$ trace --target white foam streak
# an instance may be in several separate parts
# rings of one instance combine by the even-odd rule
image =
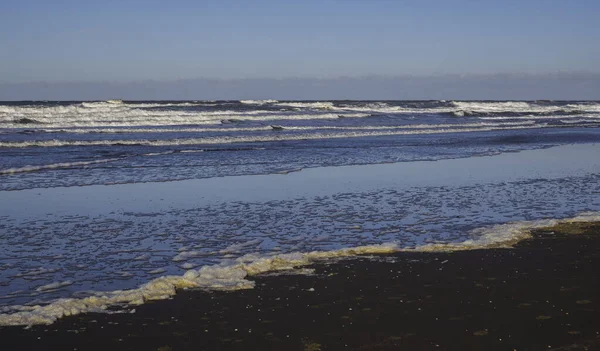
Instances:
[[[177,289],[192,288],[199,288],[221,290],[236,290],[253,288],[255,283],[246,277],[274,271],[291,270],[320,261],[333,258],[348,257],[364,254],[382,254],[403,251],[422,251],[426,252],[437,251],[454,251],[501,247],[510,247],[520,240],[530,237],[530,230],[564,222],[600,221],[600,212],[589,212],[570,219],[560,220],[555,219],[507,223],[473,230],[470,234],[473,239],[458,243],[448,243],[428,244],[413,248],[402,248],[396,243],[391,243],[350,248],[324,252],[292,253],[269,256],[248,255],[243,256],[232,262],[211,266],[204,266],[198,270],[190,270],[181,276],[165,276],[157,278],[135,289],[101,293],[81,299],[74,298],[60,299],[46,306],[13,306],[14,313],[0,314],[0,326],[19,325],[50,324],[62,317],[81,313],[105,310],[108,306],[119,305],[139,305],[147,301],[165,299],[175,295]],[[57,287],[64,283],[56,283]]]
[[[240,100],[240,103],[244,104],[253,105],[260,105],[276,103],[278,102],[278,100],[274,100],[269,99],[265,100]]]
[[[113,158],[111,159],[107,159],[91,161],[71,162],[51,164],[30,166],[19,167],[19,168],[0,169],[0,175],[13,174],[19,173],[32,172],[49,169],[55,169],[66,168],[81,167],[96,164],[106,163],[121,160],[121,158]]]
[[[533,103],[517,101],[495,102],[472,101],[468,102],[454,101],[448,105],[435,107],[415,107],[391,106],[387,103],[379,102],[370,103],[362,105],[341,105],[332,109],[338,111],[389,114],[401,113],[402,114],[446,114],[451,113],[458,117],[481,114],[494,113],[504,113],[539,114],[543,113],[550,114],[558,112],[578,114],[585,113],[596,113],[600,112],[600,103],[592,103],[570,104],[562,106],[556,105],[540,105]]]
[[[335,109],[333,102],[322,101],[324,102],[284,102],[275,104],[275,105],[283,107],[291,108],[306,109],[329,110]]]
[[[212,106],[216,104],[183,102],[163,103],[142,103],[130,104],[122,102],[91,102],[62,106],[16,106],[0,105],[0,125],[4,128],[22,128],[29,126],[68,127],[109,126],[142,126],[153,125],[160,126],[194,124],[219,124],[223,120],[231,119],[257,121],[285,120],[335,119],[340,115],[347,117],[366,117],[376,114],[406,114],[410,115],[445,114],[451,113],[457,116],[466,116],[491,113],[552,114],[558,112],[576,115],[600,113],[600,103],[575,103],[562,106],[552,105],[542,105],[525,102],[453,102],[445,106],[429,107],[411,107],[395,106],[382,102],[354,104],[336,104],[327,101],[319,102],[278,102],[274,100],[241,100],[242,103],[259,107],[258,109],[238,110],[230,110],[222,109],[210,111],[193,109],[165,109],[165,107]],[[261,105],[278,106],[285,110],[277,111],[260,109]]]
[[[569,119],[571,120],[564,119],[560,119],[560,122],[566,124],[573,124],[592,123],[598,123],[598,119],[588,118],[584,119]],[[600,116],[598,117],[599,119],[600,117]]]
[[[549,114],[558,112],[569,113],[595,113],[600,112],[600,104],[596,103],[570,104],[562,106],[556,105],[539,105],[527,102],[512,101],[500,102],[458,102],[454,101],[450,103],[458,109],[457,113],[490,113],[500,113],[504,112],[523,113],[545,113]]]
[[[0,106],[0,120],[2,127],[17,128],[22,128],[26,125],[46,125],[54,127],[116,126],[155,125],[210,124],[218,124],[224,119],[253,119],[280,119],[286,116],[276,111],[251,110],[247,111],[222,110],[218,111],[168,110],[153,110],[148,108],[169,106],[164,104],[110,104],[103,102],[99,103],[84,103],[78,105],[43,107],[35,106]],[[292,119],[302,119],[317,118],[316,115],[306,116],[291,116]],[[24,118],[31,120],[28,124],[18,123]],[[338,118],[333,115],[328,118]]]
[[[0,142],[0,147],[13,148],[38,147],[83,146],[133,145],[160,146],[197,145],[238,143],[255,142],[306,140],[328,139],[383,136],[433,134],[460,133],[483,131],[506,130],[512,130],[532,128],[544,128],[548,126],[544,124],[534,125],[521,125],[523,126],[499,127],[459,128],[438,128],[426,129],[404,130],[367,131],[328,133],[298,134],[274,134],[254,136],[230,136],[161,140],[105,140],[83,141],[52,140],[46,141],[4,142]],[[460,125],[452,125],[455,127],[460,127]]]
[[[4,128],[45,127],[61,128],[76,127],[99,127],[104,126],[115,127],[146,126],[159,126],[213,124],[220,124],[224,121],[251,121],[296,120],[337,119],[340,115],[333,113],[308,113],[302,114],[287,112],[254,110],[250,111],[235,111],[231,110],[215,111],[167,111],[130,109],[86,110],[79,107],[69,106],[71,110],[64,112],[54,110],[59,109],[65,109],[65,107],[58,107],[35,109],[28,111],[23,110],[11,112],[1,111],[7,106],[0,106],[0,126]],[[343,117],[368,117],[370,114],[358,113],[346,113]],[[28,119],[28,123],[21,123],[22,119]]]
[[[484,120],[492,120],[490,121],[499,120],[497,121],[506,120],[516,120],[514,119],[523,120],[528,120],[532,121],[541,120],[556,120],[556,119],[560,120],[572,118],[586,118],[592,120],[589,122],[597,122],[600,116],[596,115],[583,115],[575,115],[571,116],[565,115],[532,115],[515,117],[513,116],[482,116],[477,119]]]
[[[526,102],[516,102],[512,101],[502,102],[459,102],[453,101],[451,104],[460,109],[464,110],[486,112],[521,111],[530,111],[536,107]]]
[[[73,284],[73,282],[71,281],[64,281],[62,282],[56,282],[38,287],[37,289],[36,287],[36,291],[41,292],[60,289],[60,288],[68,286]]]
[[[202,128],[188,128],[184,127],[176,128],[80,128],[58,129],[53,128],[39,129],[35,130],[39,132],[70,134],[82,134],[105,133],[117,134],[134,133],[208,133],[248,132],[267,131],[273,131],[272,126],[262,126],[260,127]],[[498,123],[487,122],[452,124],[417,124],[394,126],[332,126],[286,126],[282,129],[291,130],[305,131],[322,130],[383,130],[406,129],[448,128],[457,127],[493,127],[506,126],[533,125],[535,121],[518,121]]]

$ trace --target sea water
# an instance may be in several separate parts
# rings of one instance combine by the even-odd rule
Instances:
[[[114,304],[130,305],[172,296],[176,288],[195,287],[218,289],[252,288],[248,275],[300,266],[329,257],[403,250],[455,250],[501,244],[527,235],[527,228],[550,224],[561,218],[596,219],[600,206],[600,129],[600,102],[574,102],[344,101],[268,101],[104,102],[25,102],[0,104],[0,324],[49,323],[64,315],[105,309]]]

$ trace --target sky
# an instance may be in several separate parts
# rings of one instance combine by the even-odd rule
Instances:
[[[600,73],[600,21],[600,1],[510,0],[394,0],[296,1],[254,0],[186,1],[123,0],[85,1],[5,0],[0,3],[0,84],[6,86],[18,84],[63,84],[67,82],[110,82],[124,84],[143,81],[173,81],[195,79],[330,79],[377,76],[381,77],[459,75],[496,76],[500,74]]]

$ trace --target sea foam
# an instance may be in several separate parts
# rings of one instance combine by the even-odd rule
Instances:
[[[204,266],[197,270],[189,270],[181,276],[172,275],[159,277],[135,289],[99,293],[83,298],[72,298],[60,299],[44,306],[11,306],[12,313],[0,314],[0,325],[6,326],[50,324],[62,317],[88,312],[104,311],[110,306],[140,305],[148,301],[167,299],[176,294],[177,289],[195,288],[217,290],[237,290],[253,288],[255,283],[247,277],[267,272],[286,271],[294,273],[297,268],[332,258],[350,257],[367,254],[384,254],[402,251],[419,252],[444,251],[455,251],[503,247],[510,247],[520,240],[530,237],[531,230],[560,223],[594,221],[600,221],[600,212],[587,212],[573,218],[560,220],[556,219],[514,222],[476,229],[470,232],[472,239],[456,243],[444,243],[428,244],[411,248],[402,248],[396,243],[389,243],[340,249],[331,251],[318,251],[303,253],[291,253],[267,256],[245,255],[233,261],[211,266]],[[71,282],[58,282],[52,286],[60,287]]]
[[[549,115],[559,113],[564,116],[579,116],[600,113],[600,104],[595,102],[547,105],[530,102],[509,101],[505,102],[489,102],[455,101],[435,106],[392,105],[384,102],[347,103],[326,101],[308,102],[279,102],[275,100],[242,100],[241,103],[255,108],[236,109],[234,105],[226,103],[219,104],[202,102],[140,103],[114,102],[86,102],[74,104],[54,106],[48,105],[28,105],[22,106],[0,105],[0,127],[5,128],[22,128],[26,125],[50,127],[129,126],[158,126],[200,124],[220,124],[222,120],[239,120],[260,121],[283,120],[334,119],[340,117],[368,117],[374,115],[406,115],[411,116],[432,115],[479,116],[503,114],[536,115],[544,114]],[[273,107],[280,107],[280,110],[273,110]]]
[[[544,123],[533,125],[528,123],[520,125],[504,125],[496,127],[481,125],[477,127],[465,128],[460,125],[453,125],[453,128],[439,128],[434,124],[428,129],[412,129],[392,127],[382,131],[359,129],[355,131],[335,132],[327,133],[321,132],[306,134],[293,134],[271,133],[266,135],[246,136],[230,136],[195,138],[186,138],[155,140],[140,139],[136,140],[60,140],[57,139],[40,141],[35,140],[11,142],[0,142],[0,147],[11,148],[42,147],[79,146],[141,145],[150,146],[168,146],[187,145],[222,144],[256,142],[307,140],[348,138],[405,135],[463,133],[480,131],[513,130],[535,128],[545,128],[550,126]]]
[[[33,165],[15,168],[4,169],[0,169],[0,175],[40,171],[41,170],[54,169],[67,168],[80,167],[84,167],[90,165],[107,163],[117,161],[123,158],[111,158],[107,159],[90,161],[70,162],[60,163],[41,165]]]

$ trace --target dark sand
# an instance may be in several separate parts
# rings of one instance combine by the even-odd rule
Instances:
[[[596,272],[600,266],[600,223],[560,225],[556,228],[535,231],[534,238],[518,243],[513,249],[492,249],[445,253],[400,253],[367,258],[345,259],[333,264],[314,264],[315,276],[253,276],[258,285],[255,289],[235,292],[180,291],[173,300],[155,302],[140,306],[134,314],[88,314],[65,318],[52,325],[31,328],[11,327],[0,328],[0,350],[313,350],[587,350],[600,350],[600,287]]]

